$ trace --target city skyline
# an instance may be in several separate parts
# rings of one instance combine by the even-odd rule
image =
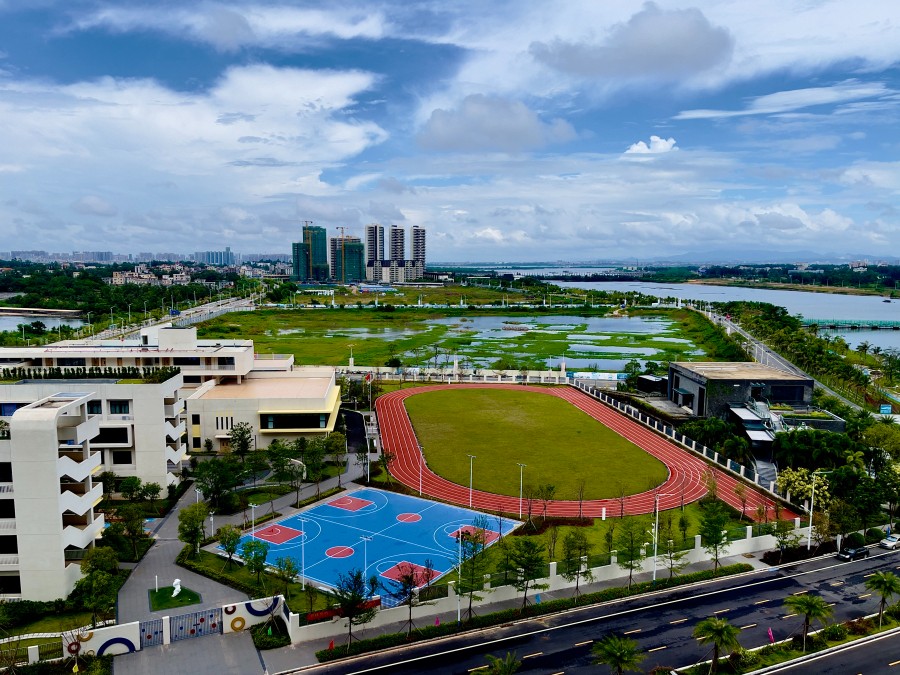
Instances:
[[[234,251],[288,251],[303,220],[365,240],[365,224],[376,222],[428,229],[429,260],[531,261],[650,258],[698,250],[747,248],[875,255],[900,249],[897,208],[900,28],[886,0],[795,2],[716,0],[598,3],[381,3],[212,2],[190,7],[163,0],[125,7],[97,0],[64,3],[48,0],[31,6],[0,3],[0,114],[5,131],[0,166],[0,230],[3,250],[199,251],[226,240]]]

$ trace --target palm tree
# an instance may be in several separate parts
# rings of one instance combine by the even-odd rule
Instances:
[[[639,671],[638,665],[647,657],[640,650],[636,642],[628,638],[609,634],[591,647],[595,657],[594,663],[609,665],[612,673],[616,675],[621,675],[626,671]]]
[[[487,672],[491,675],[512,675],[517,672],[521,665],[521,661],[516,659],[516,652],[507,652],[504,658],[487,655],[486,657],[489,663]]]
[[[892,596],[900,594],[900,578],[891,572],[884,572],[880,571],[875,573],[865,581],[866,588],[872,591],[879,593],[880,597],[879,616],[879,627],[881,627],[884,609],[888,601]]]
[[[793,595],[785,599],[784,605],[795,613],[804,615],[803,634],[803,651],[806,652],[806,641],[810,625],[813,620],[818,620],[824,625],[825,621],[833,614],[833,608],[824,599],[819,596],[807,594]]]
[[[712,617],[699,621],[692,634],[702,644],[713,643],[713,657],[709,673],[711,675],[717,671],[718,662],[722,651],[732,651],[740,647],[738,636],[740,629],[732,625],[725,618]]]

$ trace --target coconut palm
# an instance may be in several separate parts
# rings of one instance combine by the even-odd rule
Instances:
[[[702,644],[712,643],[713,647],[713,657],[709,672],[711,675],[717,671],[718,663],[721,653],[735,650],[740,647],[738,636],[740,629],[730,624],[727,619],[716,617],[710,617],[699,622],[694,628],[693,635]]]
[[[817,620],[824,625],[826,621],[833,613],[833,609],[824,599],[819,596],[808,594],[792,595],[785,599],[784,605],[793,612],[804,616],[803,633],[803,651],[806,652],[806,644],[808,632],[812,621]]]
[[[486,657],[489,663],[486,671],[492,675],[512,675],[517,672],[521,665],[521,661],[516,659],[516,652],[507,652],[504,658],[487,655]]]
[[[881,627],[884,610],[889,599],[895,595],[900,595],[900,578],[893,573],[880,571],[875,573],[865,581],[866,588],[880,594],[879,617],[879,627]]]
[[[609,665],[612,673],[616,675],[621,675],[626,671],[639,671],[638,665],[645,659],[646,655],[641,652],[636,642],[628,638],[609,634],[591,647],[595,657],[594,663]]]

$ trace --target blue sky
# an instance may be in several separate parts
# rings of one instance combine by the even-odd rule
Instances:
[[[72,0],[0,0],[0,249],[186,251],[231,247],[242,252],[288,252],[304,219],[359,235],[367,222],[427,227],[429,261],[570,261],[674,255],[685,251],[767,249],[891,255],[900,253],[900,123],[900,10],[894,0],[695,0],[533,2],[529,0],[430,2],[99,2]]]

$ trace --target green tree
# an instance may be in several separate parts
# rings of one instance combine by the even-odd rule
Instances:
[[[218,532],[219,544],[222,549],[227,555],[226,568],[229,568],[233,562],[233,556],[237,553],[242,535],[242,531],[236,526],[231,524],[227,524],[219,528]]]
[[[774,537],[779,548],[779,563],[780,565],[784,551],[789,548],[796,547],[800,540],[800,535],[795,532],[794,523],[790,521],[784,521],[780,520],[775,523]]]
[[[325,456],[325,449],[323,439],[316,439],[309,444],[304,457],[304,461],[306,466],[307,480],[316,484],[316,497],[320,497],[320,485],[324,476],[325,468],[324,458]]]
[[[642,569],[643,563],[647,556],[646,550],[644,545],[648,536],[648,524],[641,518],[633,517],[621,520],[615,540],[618,566],[628,571],[628,586],[630,590],[633,579],[633,572]]]
[[[386,592],[398,601],[398,605],[405,605],[408,609],[408,618],[406,624],[408,638],[414,626],[413,619],[413,608],[418,605],[418,598],[416,590],[424,581],[419,580],[421,575],[416,568],[408,563],[400,563],[397,569],[397,578],[389,580],[388,584],[384,587]]]
[[[591,552],[592,546],[582,528],[572,528],[563,539],[562,559],[559,566],[559,574],[569,582],[575,581],[575,602],[578,603],[580,581],[583,579],[589,583],[593,578],[587,559]]]
[[[740,629],[732,625],[725,618],[711,617],[699,622],[694,628],[693,635],[701,644],[713,644],[713,655],[709,673],[711,675],[717,672],[719,659],[722,652],[730,652],[740,647],[738,636]]]
[[[461,543],[461,555],[463,562],[460,571],[460,583],[459,592],[468,596],[468,606],[465,619],[470,620],[473,615],[473,601],[482,599],[481,593],[484,587],[484,576],[490,571],[490,559],[486,552],[486,531],[488,523],[486,517],[478,514],[473,521],[474,529],[470,532],[464,532]]]
[[[115,483],[117,479],[115,472],[107,470],[100,473],[97,478],[103,484],[103,498],[107,501],[111,500],[112,495],[115,491]]]
[[[347,647],[348,653],[352,642],[352,630],[354,625],[363,625],[369,622],[375,617],[376,609],[368,606],[368,602],[377,589],[379,584],[377,577],[365,578],[364,572],[358,569],[354,569],[347,574],[338,573],[338,582],[331,594],[341,611],[341,616],[348,620],[348,642]]]
[[[729,544],[725,530],[728,520],[728,515],[721,503],[717,501],[706,503],[703,509],[699,531],[704,548],[713,558],[715,572],[718,568],[720,559],[727,550]]]
[[[616,675],[622,675],[626,671],[640,671],[639,665],[647,657],[641,651],[635,641],[628,638],[609,634],[592,646],[592,650],[594,657],[594,663],[609,666],[612,673]]]
[[[256,486],[258,477],[261,474],[265,472],[269,469],[269,465],[263,452],[255,452],[249,454],[244,463],[245,469],[252,477],[254,487]]]
[[[205,522],[210,513],[206,503],[200,502],[185,507],[180,510],[178,516],[179,521],[178,528],[178,533],[179,539],[191,547],[191,556],[195,556],[199,554],[199,546],[204,537],[205,531]]]
[[[545,572],[545,560],[543,547],[535,541],[529,538],[516,538],[510,547],[508,560],[504,561],[506,565],[506,573],[511,575],[510,579],[511,583],[518,591],[523,592],[522,612],[527,604],[527,593],[529,588],[538,589],[546,588],[545,584],[537,584],[534,580],[540,578]]]
[[[126,500],[133,502],[137,500],[140,496],[142,491],[142,482],[140,478],[133,476],[122,479],[119,487],[119,491]]]
[[[900,595],[900,579],[893,572],[879,571],[866,579],[865,584],[866,588],[880,594],[879,615],[879,627],[881,627],[884,612],[886,605],[890,598],[896,595]]]
[[[119,584],[114,575],[100,570],[95,570],[78,580],[75,585],[74,592],[81,600],[85,608],[92,613],[92,626],[96,628],[98,615],[102,614],[111,613],[116,603]]]
[[[341,477],[346,467],[347,446],[346,437],[343,433],[333,432],[325,440],[326,449],[326,454],[331,456],[338,468],[338,486],[341,486]]]
[[[97,546],[87,550],[81,564],[82,573],[86,575],[94,571],[101,571],[113,575],[118,573],[119,558],[114,549],[108,546]]]
[[[149,501],[151,508],[155,508],[155,501],[159,498],[162,491],[162,488],[160,484],[156,482],[147,482],[149,483],[144,483],[141,489],[141,499],[144,500]]]
[[[669,578],[672,579],[674,575],[680,572],[688,563],[685,559],[687,555],[688,551],[684,550],[679,550],[675,545],[673,539],[667,539],[663,549],[663,553],[665,564],[669,571]]]
[[[516,658],[516,652],[507,652],[504,657],[498,657],[491,655],[487,655],[488,665],[487,673],[491,675],[512,675],[518,671],[521,666],[521,661]]]
[[[242,464],[246,456],[252,449],[254,433],[251,425],[245,422],[241,422],[234,425],[229,432],[229,444],[232,453],[240,458]]]
[[[295,560],[290,557],[280,557],[276,559],[274,567],[274,574],[284,585],[284,594],[286,599],[290,601],[290,584],[299,573],[299,569]]]
[[[138,505],[129,504],[118,508],[116,515],[120,519],[123,529],[124,536],[128,539],[132,546],[133,556],[135,562],[138,558],[138,543],[147,537],[144,528],[145,521],[142,509]]]
[[[235,488],[240,482],[240,468],[235,460],[231,458],[213,458],[200,462],[194,471],[194,478],[205,499],[209,501],[211,505],[218,508],[222,505],[223,498]]]
[[[270,548],[268,543],[258,539],[253,538],[244,542],[241,548],[241,556],[244,561],[245,567],[250,574],[256,574],[257,585],[261,583],[261,576],[266,566],[266,559]]]
[[[799,595],[794,595],[787,597],[784,601],[784,605],[794,613],[804,615],[803,630],[803,650],[805,653],[808,632],[812,621],[820,621],[823,625],[826,621],[833,613],[833,608],[821,597],[807,593]]]

